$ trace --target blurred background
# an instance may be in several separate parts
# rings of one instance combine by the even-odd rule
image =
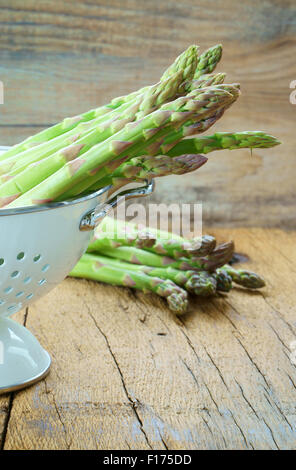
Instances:
[[[263,130],[277,137],[284,143],[274,149],[247,151],[226,151],[209,154],[209,162],[195,174],[158,179],[153,202],[202,202],[204,224],[208,226],[259,226],[295,228],[295,182],[296,178],[295,131],[296,104],[290,103],[290,83],[296,79],[296,0],[249,0],[242,2],[231,0],[184,0],[180,1],[138,0],[9,0],[0,0],[0,79],[4,84],[4,104],[0,106],[0,145],[12,145],[30,135],[63,119],[107,102],[113,97],[124,94],[157,81],[165,68],[189,45],[195,43],[203,50],[217,43],[222,43],[224,52],[218,71],[227,72],[227,82],[240,82],[242,94],[239,100],[209,132],[222,131]]]

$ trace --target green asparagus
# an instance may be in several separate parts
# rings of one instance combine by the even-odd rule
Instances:
[[[198,295],[208,295],[212,294],[212,287],[209,282],[205,283],[204,280],[204,272],[198,273],[194,271],[181,271],[170,267],[155,267],[125,262],[119,259],[105,256],[105,263],[112,267],[117,267],[125,271],[131,271],[145,274],[150,276],[159,278],[165,280],[169,280],[193,293],[200,292]],[[98,256],[103,256],[99,252]]]
[[[222,46],[223,45],[219,44],[210,48],[202,54],[200,56],[196,69],[194,76],[194,79],[199,79],[202,75],[211,73],[214,70],[221,59],[222,55]]]
[[[125,286],[141,290],[145,292],[153,292],[162,297],[165,297],[171,310],[178,315],[180,315],[186,312],[188,304],[187,294],[185,290],[178,286],[168,279],[164,280],[157,277],[153,277],[141,272],[136,272],[131,270],[123,269],[121,267],[109,264],[108,259],[104,256],[89,254],[85,254],[71,272],[70,276],[74,277],[85,278],[103,282],[113,285],[121,286]]]
[[[93,186],[89,188],[90,192],[109,185],[113,186],[114,190],[118,189],[122,186],[137,181],[142,181],[146,179],[151,179],[157,177],[166,176],[172,174],[179,175],[191,172],[196,170],[206,163],[207,158],[202,155],[181,155],[173,158],[163,155],[154,156],[146,155],[132,158],[126,162],[123,162],[111,175],[101,179],[100,181]]]
[[[121,130],[105,141],[94,146],[80,157],[68,162],[59,170],[38,185],[19,197],[19,192],[8,197],[14,197],[17,201],[10,202],[7,207],[14,207],[45,203],[53,200],[84,179],[95,173],[103,177],[106,172],[104,165],[113,160],[118,160],[127,154],[127,149],[131,150],[136,146],[138,153],[143,148],[149,148],[151,134],[158,137],[168,135],[172,127],[181,126],[184,122],[197,121],[206,117],[219,107],[233,101],[233,95],[219,87],[212,87],[198,90],[164,105],[160,109],[149,114],[139,121],[128,124]],[[1,204],[6,204],[5,197]]]
[[[197,258],[198,257],[175,259],[167,256],[163,256],[149,251],[136,248],[132,246],[125,246],[111,247],[105,238],[96,238],[89,244],[87,251],[103,253],[107,256],[120,259],[131,263],[157,267],[170,267],[184,271],[192,270],[199,271],[207,270],[208,271],[213,271],[218,268],[229,262],[233,253],[234,247],[233,242],[224,243],[215,248],[209,255]]]
[[[244,287],[252,289],[256,289],[264,287],[266,285],[264,279],[260,276],[254,272],[242,269],[237,270],[231,266],[226,264],[221,269],[229,275],[235,283]]]
[[[127,103],[138,97],[138,95],[149,91],[150,86],[148,86],[137,91],[121,97],[113,99],[109,104],[100,107],[86,112],[86,113],[69,118],[65,118],[62,122],[44,130],[34,135],[29,137],[19,144],[16,145],[0,156],[0,161],[14,156],[28,149],[33,148],[73,129],[79,125],[77,124],[89,121],[109,113],[114,109]],[[164,80],[178,71],[182,70],[184,81],[192,79],[195,73],[198,60],[198,47],[193,45],[187,48],[175,61],[167,70],[163,75],[162,80]]]
[[[215,238],[209,235],[205,235],[201,237],[197,237],[189,240],[172,233],[144,226],[145,225],[131,223],[112,218],[107,216],[102,221],[95,231],[93,238],[88,247],[92,247],[96,239],[105,240],[103,243],[112,248],[124,245],[134,246],[138,248],[145,248],[154,253],[177,259],[183,257],[200,256],[205,256],[214,250],[216,243]]]
[[[72,161],[86,152],[95,145],[105,140],[124,127],[127,123],[144,116],[160,106],[170,98],[174,98],[181,84],[183,73],[180,71],[154,86],[149,88],[146,94],[140,95],[137,100],[121,114],[101,124],[96,124],[91,130],[86,132],[70,145],[50,155],[45,158],[48,152],[43,153],[43,157],[40,161],[40,150],[44,145],[39,146],[35,151],[31,151],[30,158],[27,156],[25,165],[20,164],[20,159],[23,160],[20,153],[15,159],[15,163],[20,171],[25,166],[25,170],[7,175],[9,178],[5,183],[0,186],[0,207],[6,203],[7,199],[17,194],[24,194],[64,166],[67,162]],[[47,143],[48,148],[52,149],[54,140],[62,140],[62,136]],[[6,165],[11,159],[2,162]]]
[[[222,267],[223,268],[218,268],[214,274],[213,275],[216,281],[217,289],[217,291],[229,292],[232,288],[232,278],[224,268]]]
[[[183,140],[175,145],[172,149],[168,151],[168,156],[176,156],[185,153],[201,153],[206,154],[213,151],[226,149],[230,150],[244,148],[270,148],[281,143],[279,140],[272,136],[260,131],[245,131],[236,133],[224,132],[218,132],[212,135],[193,138]]]
[[[208,111],[204,110],[204,118],[195,114],[192,115],[192,119],[185,122],[185,124],[176,123],[168,129],[162,127],[158,132],[154,129],[149,129],[149,140],[144,147],[142,141],[129,149],[128,156],[129,159],[142,154],[148,154],[157,155],[160,151],[164,153],[171,148],[184,137],[194,134],[206,131],[210,127],[223,115],[224,110],[232,104],[236,100],[238,95],[236,91],[229,94],[225,100],[227,103],[220,97],[219,102],[209,104]],[[59,200],[65,200],[76,196],[91,188],[100,180],[110,174],[108,165],[93,174],[88,174],[77,184],[71,187],[59,196]],[[211,87],[200,90],[203,94],[214,88]],[[179,120],[180,113],[174,117]],[[190,113],[188,110],[187,119]],[[199,93],[196,89],[194,93]],[[230,86],[226,87],[230,90]],[[165,140],[167,136],[168,141]]]

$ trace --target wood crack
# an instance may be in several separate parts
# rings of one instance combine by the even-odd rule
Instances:
[[[295,336],[295,332],[293,326],[282,316],[281,312],[274,307],[267,299],[263,292],[259,291],[258,292],[262,297],[267,304],[280,318],[289,329],[294,336]]]
[[[144,437],[149,448],[153,450],[153,448],[150,443],[147,435],[143,425],[143,422],[137,410],[137,407],[139,403],[138,401],[133,399],[128,391],[127,387],[125,383],[124,377],[116,357],[112,349],[107,336],[100,327],[91,312],[87,304],[85,304],[88,310],[88,312],[99,332],[100,332],[104,339],[108,349],[120,376],[123,388],[126,396],[130,404],[136,418],[139,424],[140,429]]]
[[[212,364],[213,364],[218,373],[220,377],[222,382],[228,391],[228,392],[230,391],[226,383],[218,366],[217,366],[209,352],[207,350],[205,346],[203,344],[203,347]]]
[[[4,450],[8,429],[10,419],[13,406],[14,393],[11,393],[9,397],[8,407],[7,410],[7,414],[5,419],[3,428],[2,437],[0,444],[0,451],[3,450]]]
[[[270,433],[272,439],[277,449],[277,450],[281,450],[276,441],[274,437],[273,432],[269,425],[268,425],[263,417],[262,416],[262,420],[265,424]]]
[[[249,445],[247,439],[242,429],[239,425],[234,417],[232,412],[229,409],[229,412],[233,420],[233,421],[239,430],[242,436],[246,446],[248,449]]]
[[[252,358],[247,350],[241,341],[236,336],[236,339],[241,346],[245,352],[250,361],[256,369],[257,371],[263,379],[265,384],[266,384],[269,389],[270,387],[264,375],[256,363]]]
[[[291,430],[293,431],[293,427],[281,409],[273,399],[273,402],[276,408],[280,414],[286,422]],[[265,389],[266,393],[264,395],[270,406],[274,409],[274,408],[269,398],[268,390]]]
[[[64,423],[62,419],[61,414],[57,405],[53,392],[49,391],[47,387],[46,378],[44,381],[45,390],[48,397],[50,395],[52,399],[52,402],[56,411],[58,418],[62,426],[64,434],[65,434],[65,438],[67,446],[67,450],[70,450],[71,446],[71,441],[69,444],[67,441],[67,431]]]
[[[243,390],[242,386],[235,380],[241,392],[241,394],[245,401],[253,412],[260,422],[260,419],[256,411],[252,405],[246,397]]]

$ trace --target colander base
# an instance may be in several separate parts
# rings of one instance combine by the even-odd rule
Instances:
[[[35,383],[45,377],[49,371],[51,363],[51,359],[49,355],[41,346],[32,333],[23,326],[17,323],[10,318],[2,318],[0,321],[0,394],[7,393],[27,387]]]

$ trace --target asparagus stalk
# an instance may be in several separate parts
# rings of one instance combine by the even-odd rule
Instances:
[[[129,149],[128,158],[131,158],[140,154],[148,154],[157,155],[161,149],[164,154],[183,138],[193,134],[195,134],[206,131],[210,127],[222,116],[226,108],[230,106],[237,98],[238,94],[236,88],[228,97],[228,103],[227,105],[220,101],[220,105],[218,104],[210,106],[213,111],[210,110],[204,114],[204,118],[201,119],[195,115],[191,120],[186,122],[178,128],[178,125],[172,126],[168,132],[167,129],[163,129],[158,132],[155,132],[145,147],[140,143]],[[77,196],[92,187],[103,178],[110,173],[108,165],[91,176],[87,175],[83,180],[59,196],[59,200],[65,200],[69,198]],[[231,86],[227,86],[228,90],[230,90]],[[208,89],[205,88],[202,92]]]
[[[167,146],[161,145],[164,139],[159,137],[159,132],[155,137],[150,139],[150,144],[147,148],[136,146],[129,152],[128,158],[132,159],[142,153],[153,156],[158,154],[159,150],[163,150],[166,148],[170,149],[177,142],[188,135],[204,132],[216,122],[223,115],[223,111],[217,111],[212,117],[202,120],[199,122],[190,126],[183,126],[177,131],[172,130],[170,134],[174,135],[174,143],[171,143]],[[57,198],[58,201],[62,201],[76,196],[102,187],[103,185],[102,181],[112,175],[111,166],[107,165],[106,166],[107,171],[102,174],[94,174],[93,176],[89,176],[79,183],[75,185]]]
[[[232,286],[232,278],[225,269],[219,267],[213,275],[216,281],[217,291],[229,292],[231,290]]]
[[[144,248],[159,255],[163,255],[177,259],[182,257],[201,256],[205,256],[214,250],[216,243],[215,238],[209,235],[206,235],[189,240],[175,234],[157,229],[151,228],[147,229],[144,225],[125,222],[118,219],[116,220],[107,216],[102,221],[95,231],[93,238],[89,245],[89,251],[96,251],[95,240],[103,240],[105,246],[113,248],[123,245],[133,246],[137,248]],[[97,245],[99,248],[100,241]]]
[[[199,79],[194,79],[188,86],[192,89],[199,88],[203,88],[209,86],[218,85],[223,83],[226,75],[225,73],[218,73],[214,74],[207,74],[201,75]]]
[[[215,86],[215,89],[220,89],[229,92],[232,96],[232,100],[231,100],[223,106],[221,106],[210,115],[208,117],[204,122],[190,123],[185,125],[182,131],[182,137],[186,137],[202,132],[209,129],[216,121],[222,117],[224,113],[233,103],[240,96],[239,84],[234,84],[230,85],[224,84],[219,84]],[[164,153],[168,153],[175,145],[181,141],[178,131],[172,131],[169,136],[165,137],[161,143],[160,150]]]
[[[137,91],[113,100],[108,104],[73,117],[64,119],[63,121],[34,135],[29,137],[19,144],[16,145],[0,156],[0,161],[14,156],[28,149],[30,149],[72,130],[80,123],[89,121],[111,112],[111,110],[131,101],[140,95],[148,91],[150,87],[146,87]],[[198,49],[195,45],[191,46],[181,54],[163,75],[162,80],[164,80],[178,71],[182,70],[183,74],[183,80],[188,80],[192,79],[195,72],[198,60]]]
[[[172,157],[185,153],[201,153],[206,154],[213,151],[226,149],[231,150],[243,148],[270,148],[281,143],[279,140],[272,136],[260,131],[245,131],[236,133],[224,132],[218,132],[212,135],[193,138],[183,140],[176,144],[172,149],[168,151],[168,155]]]
[[[149,247],[149,251],[154,252],[161,255],[169,256],[175,259],[196,257],[202,257],[207,255],[211,253],[214,249],[216,245],[216,241],[215,238],[209,235],[203,235],[205,236],[198,237],[191,239],[187,240],[174,238],[170,239],[166,239],[158,238],[153,246]]]
[[[31,136],[26,139],[20,143],[14,146],[5,152],[0,156],[0,161],[16,156],[20,153],[38,146],[50,140],[68,132],[75,128],[78,124],[89,121],[97,117],[101,114],[98,109],[93,109],[81,115],[66,118],[61,122],[43,130],[38,133]],[[106,109],[105,112],[100,112],[103,114],[110,112],[110,109]]]
[[[257,274],[251,271],[240,269],[237,270],[227,264],[221,268],[221,272],[222,271],[228,274],[235,283],[244,287],[254,289],[261,288],[265,286],[265,282],[263,278]]]
[[[119,267],[121,269],[126,271],[130,271],[142,273],[149,275],[153,277],[157,277],[165,280],[167,279],[172,281],[176,284],[180,286],[185,286],[189,279],[196,274],[194,271],[182,271],[169,267],[156,267],[148,266],[140,264],[136,264],[125,262],[117,258],[105,257],[107,262],[109,266]],[[99,252],[98,256],[103,256]]]
[[[85,278],[103,282],[113,285],[121,286],[125,286],[141,290],[145,292],[153,292],[162,297],[166,298],[169,308],[178,315],[180,315],[186,312],[188,304],[187,294],[185,290],[181,288],[168,279],[164,280],[157,277],[152,277],[142,272],[136,272],[131,270],[123,269],[119,266],[109,264],[109,260],[104,256],[85,254],[71,272],[70,276],[74,277]]]
[[[207,256],[198,258],[197,257],[176,259],[169,257],[160,255],[149,251],[136,248],[132,246],[128,246],[110,247],[109,243],[103,238],[96,238],[89,244],[87,251],[90,252],[103,253],[107,256],[140,265],[144,265],[156,267],[169,267],[185,271],[191,270],[200,271],[206,270],[209,271],[213,271],[218,268],[229,262],[233,253],[234,247],[233,242],[224,243],[220,245]]]
[[[229,242],[223,243],[217,246],[208,256],[202,257],[198,257],[192,256],[188,262],[196,269],[204,269],[208,271],[213,271],[227,263],[231,260],[234,250],[234,245],[233,240]]]
[[[149,113],[155,110],[168,100],[175,98],[182,85],[183,75],[183,71],[178,71],[173,75],[162,81],[150,87],[147,92],[140,95],[134,100],[125,104],[108,114],[107,119],[105,115],[86,123],[79,124],[76,129],[49,141],[41,145],[34,149],[30,149],[0,163],[0,173],[9,172],[2,176],[2,181],[12,177],[19,173],[29,165],[47,157],[62,149],[70,144],[83,142],[90,137],[94,139],[94,143],[98,143],[106,139],[124,127],[127,123],[140,118]]]
[[[192,79],[195,73],[198,62],[198,46],[194,45],[191,45],[181,54],[176,58],[173,64],[168,67],[161,77],[160,81],[166,80],[169,77],[173,75],[180,70],[183,72],[183,78],[184,82],[189,81]],[[117,97],[110,102],[108,106],[113,109],[115,109],[123,103],[132,100],[140,93],[145,93],[149,89],[149,85],[135,92],[133,92],[128,95]]]
[[[221,59],[222,55],[222,46],[223,45],[219,44],[212,47],[207,50],[202,54],[200,56],[194,76],[194,79],[199,79],[202,75],[211,73],[214,70]]]
[[[217,282],[214,276],[206,271],[201,271],[194,274],[187,282],[185,286],[187,291],[194,294],[198,296],[210,296],[215,294],[217,289]]]
[[[141,181],[144,179],[151,179],[157,177],[166,176],[172,174],[179,175],[191,172],[196,170],[206,163],[207,158],[202,155],[196,155],[183,155],[171,158],[165,155],[154,156],[146,155],[133,158],[126,162],[123,162],[111,175],[101,179],[98,183],[97,183],[88,189],[92,191],[110,185],[112,185],[116,191],[122,186],[135,181]]]
[[[45,146],[40,146],[35,152],[31,152],[30,159],[31,164],[22,171],[14,176],[10,174],[8,179],[0,188],[0,207],[5,205],[7,201],[11,197],[25,193],[61,168],[68,162],[73,160],[88,151],[91,147],[108,138],[114,133],[118,132],[126,123],[143,116],[161,105],[169,99],[174,97],[181,85],[183,74],[179,71],[167,79],[152,87],[150,87],[146,94],[139,96],[138,100],[125,110],[122,115],[115,116],[115,120],[111,119],[101,125],[97,125],[90,131],[85,133],[71,145],[58,151],[47,157],[38,161],[40,154],[40,148]],[[61,138],[51,140],[46,146],[51,149],[54,140],[61,140]],[[19,161],[20,155],[15,163]],[[7,159],[3,162],[7,164]]]
[[[105,165],[112,160],[117,160],[128,154],[127,149],[137,149],[137,152],[149,146],[151,134],[158,137],[167,135],[173,127],[181,126],[184,122],[201,120],[223,105],[233,101],[233,95],[220,88],[212,87],[194,91],[189,95],[163,105],[160,109],[146,116],[142,120],[128,124],[120,131],[110,138],[101,143],[94,146],[84,154],[83,158],[79,157],[72,161],[68,162],[59,170],[19,198],[19,193],[12,195],[19,200],[10,203],[7,207],[14,207],[45,203],[53,200],[84,179],[95,173],[103,177],[106,172]]]
[[[124,104],[118,109],[109,113],[107,117],[104,115],[87,122],[83,122],[79,124],[73,129],[66,133],[58,136],[35,147],[23,151],[14,156],[5,159],[4,161],[0,162],[0,175],[2,175],[1,182],[5,181],[9,177],[14,176],[24,169],[30,164],[45,158],[76,141],[91,132],[100,130],[104,131],[106,127],[105,123],[107,122],[113,124],[113,121],[121,117],[123,118],[137,112],[141,102],[141,96],[137,99],[130,103]]]

